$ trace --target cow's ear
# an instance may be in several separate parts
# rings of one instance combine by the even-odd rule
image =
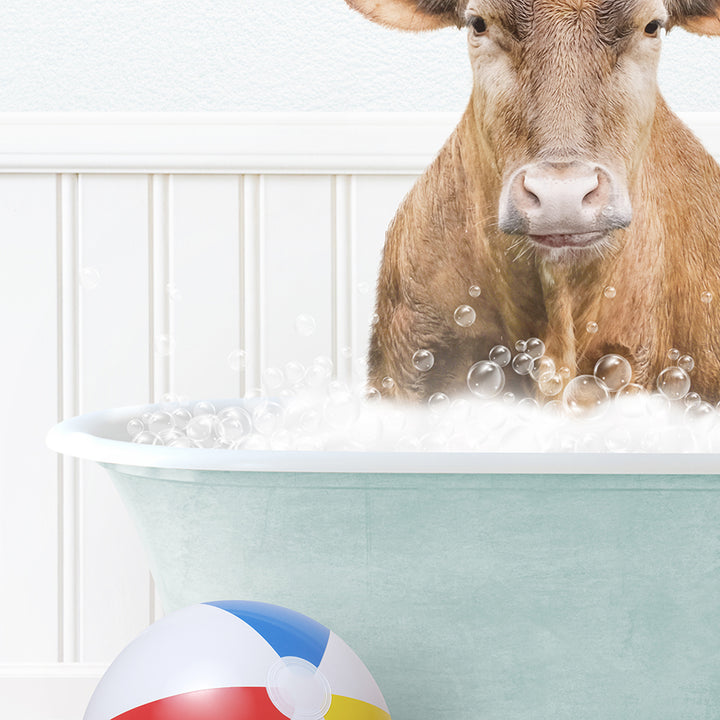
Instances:
[[[720,0],[666,0],[666,7],[670,16],[669,27],[679,26],[690,32],[703,35],[720,35]]]
[[[458,0],[346,0],[349,6],[360,12],[371,20],[380,24],[398,29],[410,31],[419,31],[432,30],[448,26],[461,25],[458,9]]]

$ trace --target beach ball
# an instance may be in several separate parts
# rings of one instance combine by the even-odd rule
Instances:
[[[225,601],[194,605],[175,612],[153,624],[120,653],[100,681],[89,703],[83,720],[287,720],[391,720],[386,704],[370,672],[347,644],[326,627],[302,614],[279,606],[259,602]]]

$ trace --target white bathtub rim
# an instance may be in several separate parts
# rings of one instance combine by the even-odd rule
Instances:
[[[239,450],[184,448],[144,445],[104,436],[112,429],[124,428],[128,419],[145,411],[148,405],[96,411],[67,419],[53,427],[47,434],[46,443],[51,450],[81,459],[116,465],[201,471],[235,471],[258,472],[397,474],[509,474],[638,475],[720,475],[720,453],[616,453],[576,452],[570,453],[514,452],[390,452]]]

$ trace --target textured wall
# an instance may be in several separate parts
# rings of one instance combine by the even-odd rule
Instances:
[[[184,0],[5,0],[0,6],[0,111],[460,111],[466,104],[470,80],[463,34],[453,29],[425,35],[410,35],[376,27],[348,9],[342,0],[215,0],[209,3]],[[669,102],[680,111],[720,109],[720,39],[695,38],[676,30],[667,38],[660,80]]]

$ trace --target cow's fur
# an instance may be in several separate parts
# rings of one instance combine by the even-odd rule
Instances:
[[[536,336],[545,340],[548,355],[575,374],[591,372],[595,361],[606,352],[619,352],[632,363],[635,381],[650,388],[667,362],[668,348],[675,347],[694,357],[693,389],[712,401],[720,400],[720,168],[695,137],[671,111],[657,91],[652,92],[653,105],[635,137],[636,151],[624,168],[634,214],[629,228],[613,231],[609,246],[575,257],[529,252],[525,239],[504,234],[497,228],[498,204],[503,178],[502,162],[514,149],[492,145],[487,124],[508,119],[488,118],[477,88],[463,118],[439,154],[405,199],[389,229],[378,283],[377,312],[369,356],[369,383],[387,395],[415,399],[437,392],[464,388],[468,368],[498,343],[513,346],[516,340]],[[386,23],[391,9],[413,7],[426,24],[447,25],[465,9],[444,0],[347,0],[365,12],[370,4]],[[670,23],[716,32],[718,0],[666,0]],[[548,12],[563,4],[589,5],[596,13],[606,0],[523,0],[526,8],[541,7]],[[435,353],[435,366],[428,372],[417,371],[412,365],[412,353],[422,347]],[[468,328],[458,327],[452,316],[459,304],[472,305],[478,320]],[[483,293],[475,299],[467,294],[470,285],[479,285]],[[606,285],[617,288],[613,299],[602,294]],[[700,301],[705,290],[715,297],[709,305]],[[598,333],[587,333],[587,323],[597,322]],[[390,389],[382,387],[385,376],[396,381]],[[520,119],[514,132],[530,132]],[[607,142],[624,139],[620,129]],[[614,0],[616,7],[636,0]]]

